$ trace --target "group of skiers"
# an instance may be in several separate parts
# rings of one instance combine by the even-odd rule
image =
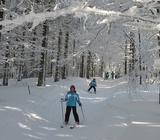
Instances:
[[[70,91],[68,92],[67,93],[64,99],[63,97],[61,100],[61,102],[67,102],[66,105],[66,111],[65,115],[64,124],[68,125],[66,124],[68,124],[71,110],[72,110],[73,114],[76,124],[79,124],[79,118],[76,108],[76,106],[77,102],[81,108],[82,106],[82,104],[80,100],[79,96],[76,91],[76,89],[74,85],[71,85],[70,87]],[[97,84],[96,83],[96,79],[94,78],[89,84],[90,88],[89,86],[89,89],[87,90],[89,93],[92,88],[94,89],[94,93],[96,94],[96,88]],[[105,80],[109,80],[108,79],[110,75],[109,72],[106,72],[105,75]],[[115,78],[115,74],[112,70],[111,74],[111,78],[113,79]]]
[[[68,94],[65,95],[65,98],[63,98],[62,97],[61,102],[66,102],[66,111],[65,115],[64,124],[66,125],[68,124],[71,110],[72,110],[75,121],[78,126],[79,122],[79,118],[76,107],[77,102],[81,108],[82,106],[82,104],[79,97],[78,92],[77,94],[76,89],[74,85],[71,85],[70,87],[70,91],[66,93]],[[97,84],[96,83],[96,79],[94,78],[89,84],[90,88],[89,86],[88,92],[93,88],[94,90],[95,95],[96,93],[96,88]]]
[[[111,74],[107,71],[105,74],[105,80],[108,80],[109,76],[111,75],[112,80],[116,78],[115,72],[113,71],[112,70]]]

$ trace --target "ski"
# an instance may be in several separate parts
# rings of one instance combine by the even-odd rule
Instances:
[[[71,128],[69,129],[73,129],[80,126],[79,124],[75,124],[69,127]]]
[[[63,128],[65,127],[68,126],[68,124],[64,124],[59,127]]]
[[[59,126],[62,128],[64,128],[64,125]]]
[[[70,126],[70,129],[73,129],[77,127],[78,125],[75,124],[75,125]]]
[[[62,128],[70,126],[68,127],[71,129],[73,129],[77,127],[81,127],[81,125],[77,124],[69,125],[70,124],[64,125],[66,124],[59,126]]]
[[[72,129],[76,127],[76,126],[73,125],[68,128]],[[63,128],[67,126],[66,125],[62,125],[59,127]]]
[[[76,127],[74,126],[70,126],[70,129],[74,129]]]

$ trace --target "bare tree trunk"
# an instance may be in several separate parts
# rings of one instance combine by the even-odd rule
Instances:
[[[89,50],[87,60],[87,73],[86,76],[88,80],[90,77],[90,70],[91,58],[91,52]]]
[[[68,55],[68,48],[69,36],[69,32],[67,32],[65,36],[65,44],[64,55],[64,59],[66,59]],[[62,79],[66,79],[66,63],[62,68]]]
[[[94,77],[95,72],[94,69],[94,62],[92,60],[91,65],[91,77]]]
[[[33,49],[32,47],[33,52],[31,52],[30,57],[33,58],[34,58],[34,59],[31,60],[31,65],[30,63],[31,69],[30,77],[31,76],[32,77],[36,77],[37,73],[36,75],[36,72],[32,71],[34,70],[35,67],[36,69],[35,62],[36,64],[35,60],[35,57],[36,55],[34,51],[35,49],[34,44],[35,46],[36,36],[36,29],[34,29],[33,32],[33,39],[32,37],[33,43]]]
[[[130,59],[129,68],[129,72],[132,72],[134,70],[135,58],[135,46],[133,36],[134,38],[134,36],[133,32],[130,32],[131,41],[130,42]]]
[[[61,29],[59,29],[59,33],[58,42],[57,57],[56,65],[55,76],[55,80],[53,81],[58,82],[60,79],[60,64],[59,64],[61,52],[62,38],[62,33]]]
[[[84,76],[84,52],[81,57],[82,57],[82,59],[80,65],[80,77],[83,78]]]
[[[101,65],[100,69],[101,67],[100,72],[100,76],[103,77],[104,67],[104,61],[102,56],[101,61]]]
[[[5,59],[4,67],[3,80],[3,86],[8,86],[9,71],[9,65],[8,61],[9,53],[9,46],[6,46]],[[3,9],[0,9],[0,21],[4,20],[3,19],[4,14]],[[0,5],[3,4],[5,4],[5,0],[0,0]],[[2,35],[0,31],[0,40],[2,43]],[[2,25],[0,25],[0,30],[2,30]]]
[[[77,72],[79,71],[76,69],[78,65],[77,62],[77,58],[74,57],[73,61],[73,65],[71,66],[73,66],[72,73],[73,78],[74,76],[78,76]],[[73,43],[73,54],[77,53],[75,52],[76,50],[75,49],[75,44],[76,46],[75,42],[76,43],[74,38]]]
[[[139,41],[139,64],[140,78],[140,86],[142,83],[142,73],[141,75],[142,68],[142,64],[141,51],[141,40],[140,29],[138,29],[138,33]]]
[[[44,62],[48,61],[44,59],[47,59],[46,54],[47,56],[47,51],[46,53],[45,48],[47,48],[47,36],[49,28],[46,21],[45,21],[43,25],[43,31],[44,29],[43,34],[44,38],[42,42],[42,47],[45,49],[41,50],[41,56],[40,65],[40,69],[38,77],[38,82],[37,86],[43,86],[47,85],[45,84],[46,78],[46,70],[45,72],[46,63]]]
[[[41,54],[40,67],[39,73],[38,76],[38,82],[37,86],[43,86],[43,81],[44,83],[43,78],[44,74],[43,76],[44,72],[43,74],[44,68],[44,50],[42,50]]]
[[[127,49],[128,45],[126,40],[125,47],[125,74],[124,72],[125,76],[128,72],[127,71],[128,67],[127,66],[127,62],[128,58],[127,60],[128,54],[128,47]]]
[[[23,62],[22,58],[24,58],[24,46],[21,46],[19,47],[20,51],[19,49],[20,53],[20,54],[19,58],[22,60],[19,60],[19,67],[18,74],[17,81],[22,81],[22,72],[23,66]]]
[[[18,73],[17,81],[22,81],[22,68],[21,61],[20,61]]]
[[[3,86],[8,86],[9,72],[9,65],[8,61],[9,55],[9,46],[6,46],[6,50],[5,55],[6,59],[5,60],[4,70],[3,79]]]
[[[158,46],[160,46],[160,32],[159,30],[158,41]],[[160,103],[160,82],[159,84],[159,105]],[[160,81],[160,67],[159,69],[159,83]],[[160,48],[159,50],[159,60],[160,58]]]

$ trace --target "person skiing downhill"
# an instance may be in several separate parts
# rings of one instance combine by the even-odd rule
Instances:
[[[71,110],[72,109],[73,114],[76,124],[79,124],[79,117],[76,109],[76,105],[78,102],[79,106],[83,106],[82,105],[80,101],[79,95],[77,93],[75,89],[75,86],[73,85],[71,85],[69,93],[68,91],[64,99],[62,97],[61,101],[63,102],[67,102],[66,105],[65,121],[65,122],[63,123],[68,124]]]
[[[94,90],[95,95],[96,93],[96,88],[97,84],[96,83],[96,79],[95,78],[90,82],[89,86],[91,87],[88,89],[88,93],[93,87]]]
[[[108,80],[109,76],[109,72],[106,72],[105,75],[105,80]]]

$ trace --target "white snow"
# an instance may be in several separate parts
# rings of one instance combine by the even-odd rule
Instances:
[[[55,84],[52,79],[47,79],[47,87],[37,87],[36,84],[37,79],[29,79],[23,80],[23,83],[19,83],[13,80],[10,80],[9,87],[0,87],[0,140],[136,140],[159,140],[160,136],[160,106],[158,103],[158,89],[157,85],[149,86],[148,90],[139,89],[139,94],[141,98],[135,99],[132,101],[129,100],[127,94],[127,82],[122,79],[105,81],[100,78],[96,78],[98,86],[97,89],[97,94],[91,94],[87,92],[88,84],[90,80],[78,78],[68,78],[67,80],[63,80]],[[69,127],[61,128],[60,127],[62,123],[62,116],[60,99],[65,96],[66,92],[68,91],[71,84],[74,84],[80,96],[84,111],[85,119],[83,119],[82,113],[80,107],[77,106],[79,116],[82,123],[80,127],[73,129],[69,129]],[[31,95],[28,94],[27,82],[30,85]],[[74,120],[71,113],[70,124],[74,124]],[[65,112],[65,102],[63,105]]]
[[[158,28],[159,28],[159,18],[155,19],[153,19],[142,17],[136,13],[139,11],[137,7],[136,6],[132,6],[126,13],[124,13],[108,10],[100,9],[95,6],[92,8],[88,7],[82,2],[76,2],[72,5],[67,7],[68,8],[58,9],[58,7],[56,5],[55,8],[56,11],[48,12],[45,11],[41,13],[35,13],[33,9],[33,7],[29,14],[25,14],[17,16],[15,19],[11,20],[6,19],[1,21],[0,20],[0,24],[4,27],[3,28],[2,32],[6,32],[12,30],[17,27],[26,23],[27,22],[33,23],[31,28],[30,29],[31,31],[38,25],[43,22],[47,19],[56,19],[56,18],[61,16],[65,16],[68,14],[75,14],[75,17],[88,17],[86,16],[90,14],[101,15],[107,15],[113,18],[112,20],[110,17],[110,21],[115,21],[116,19],[123,18],[128,17],[126,18],[136,19],[147,22],[151,23]],[[104,18],[102,23],[104,23]],[[140,24],[143,25],[144,23]],[[107,17],[106,17],[107,19],[109,18]],[[106,21],[107,23],[107,20]]]

